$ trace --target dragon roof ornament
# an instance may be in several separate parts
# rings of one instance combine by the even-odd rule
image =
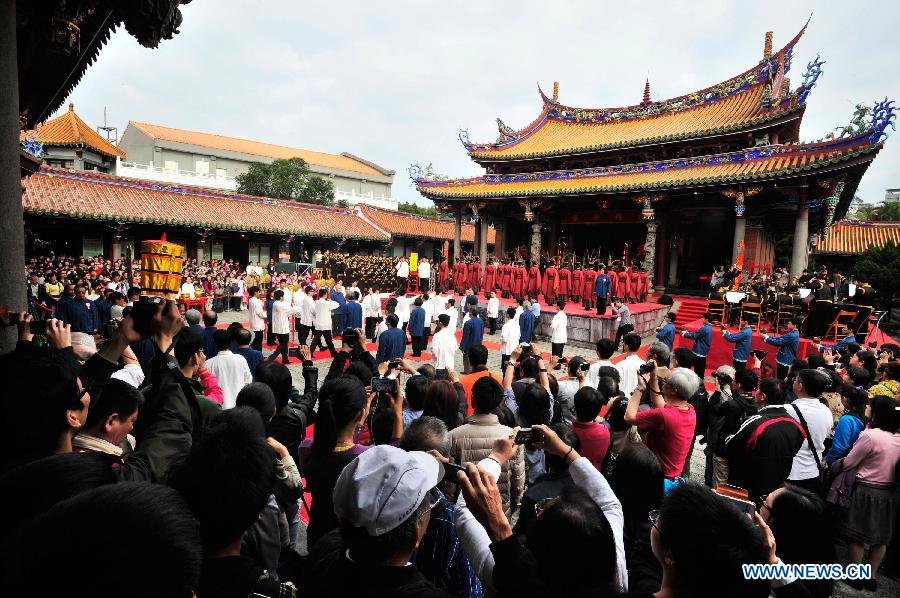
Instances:
[[[538,83],[538,90],[543,106],[541,114],[530,125],[500,136],[496,143],[469,143],[465,148],[470,151],[496,150],[518,141],[535,130],[548,118],[567,122],[600,124],[652,117],[681,111],[718,101],[743,92],[757,85],[764,85],[772,82],[780,71],[783,75],[790,70],[793,49],[809,25],[809,19],[801,30],[780,50],[744,72],[727,80],[698,91],[662,101],[643,103],[631,106],[614,108],[583,108],[568,106],[547,96]],[[789,94],[772,103],[771,109],[779,109],[798,98],[795,94]]]

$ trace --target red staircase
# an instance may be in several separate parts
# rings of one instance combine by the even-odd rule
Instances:
[[[680,306],[676,312],[677,316],[676,323],[683,326],[685,324],[701,318],[706,311],[708,306],[708,300],[703,298],[684,296],[676,296],[672,298],[677,302],[680,302]]]

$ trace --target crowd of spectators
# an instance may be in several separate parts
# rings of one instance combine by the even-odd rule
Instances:
[[[29,263],[29,274],[44,276],[44,306],[63,278],[56,304],[89,302],[80,283],[95,283],[126,298],[105,342],[95,345],[79,314],[49,320],[36,337],[30,324],[35,314],[19,313],[17,349],[0,358],[0,373],[12,388],[2,396],[8,431],[0,437],[0,560],[3,595],[62,594],[157,596],[675,596],[829,596],[832,580],[746,579],[742,564],[834,564],[838,542],[847,547],[847,563],[871,563],[873,578],[840,582],[871,591],[897,524],[896,478],[900,453],[900,349],[890,345],[871,352],[851,344],[792,362],[785,380],[763,375],[755,357],[742,369],[719,366],[711,393],[693,369],[695,353],[654,342],[642,359],[638,334],[623,334],[624,358],[607,338],[597,343],[598,362],[547,358],[529,335],[506,346],[502,370],[490,371],[480,311],[463,300],[462,342],[455,346],[456,324],[445,311],[428,318],[428,333],[418,334],[418,315],[402,321],[397,311],[424,309],[424,302],[393,301],[379,326],[398,330],[399,342],[373,357],[364,347],[363,310],[347,310],[347,330],[321,385],[311,345],[299,345],[303,388],[295,388],[289,368],[252,346],[260,330],[218,325],[215,311],[179,313],[174,301],[128,306],[130,287],[122,289],[122,262],[65,260]],[[406,360],[407,333],[427,339],[434,321],[434,363]],[[689,471],[695,449],[706,453],[705,481]],[[108,566],[86,565],[72,550],[94,557],[108,554]],[[330,333],[333,302],[324,288],[319,294]],[[258,276],[252,264],[250,273],[228,265],[228,276]],[[456,350],[465,352],[465,371],[454,369]],[[509,311],[509,319],[531,312],[530,304]],[[349,289],[342,294],[348,304],[360,298]],[[438,356],[445,341],[452,352]]]

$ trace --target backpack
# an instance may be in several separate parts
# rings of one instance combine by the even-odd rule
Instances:
[[[230,287],[232,293],[237,293],[240,289],[240,284],[236,282],[232,282]]]

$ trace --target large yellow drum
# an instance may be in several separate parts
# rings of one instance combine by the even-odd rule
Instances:
[[[146,294],[163,294],[171,292],[178,293],[181,287],[183,265],[184,247],[162,239],[143,241],[141,245],[141,282],[142,292]]]

